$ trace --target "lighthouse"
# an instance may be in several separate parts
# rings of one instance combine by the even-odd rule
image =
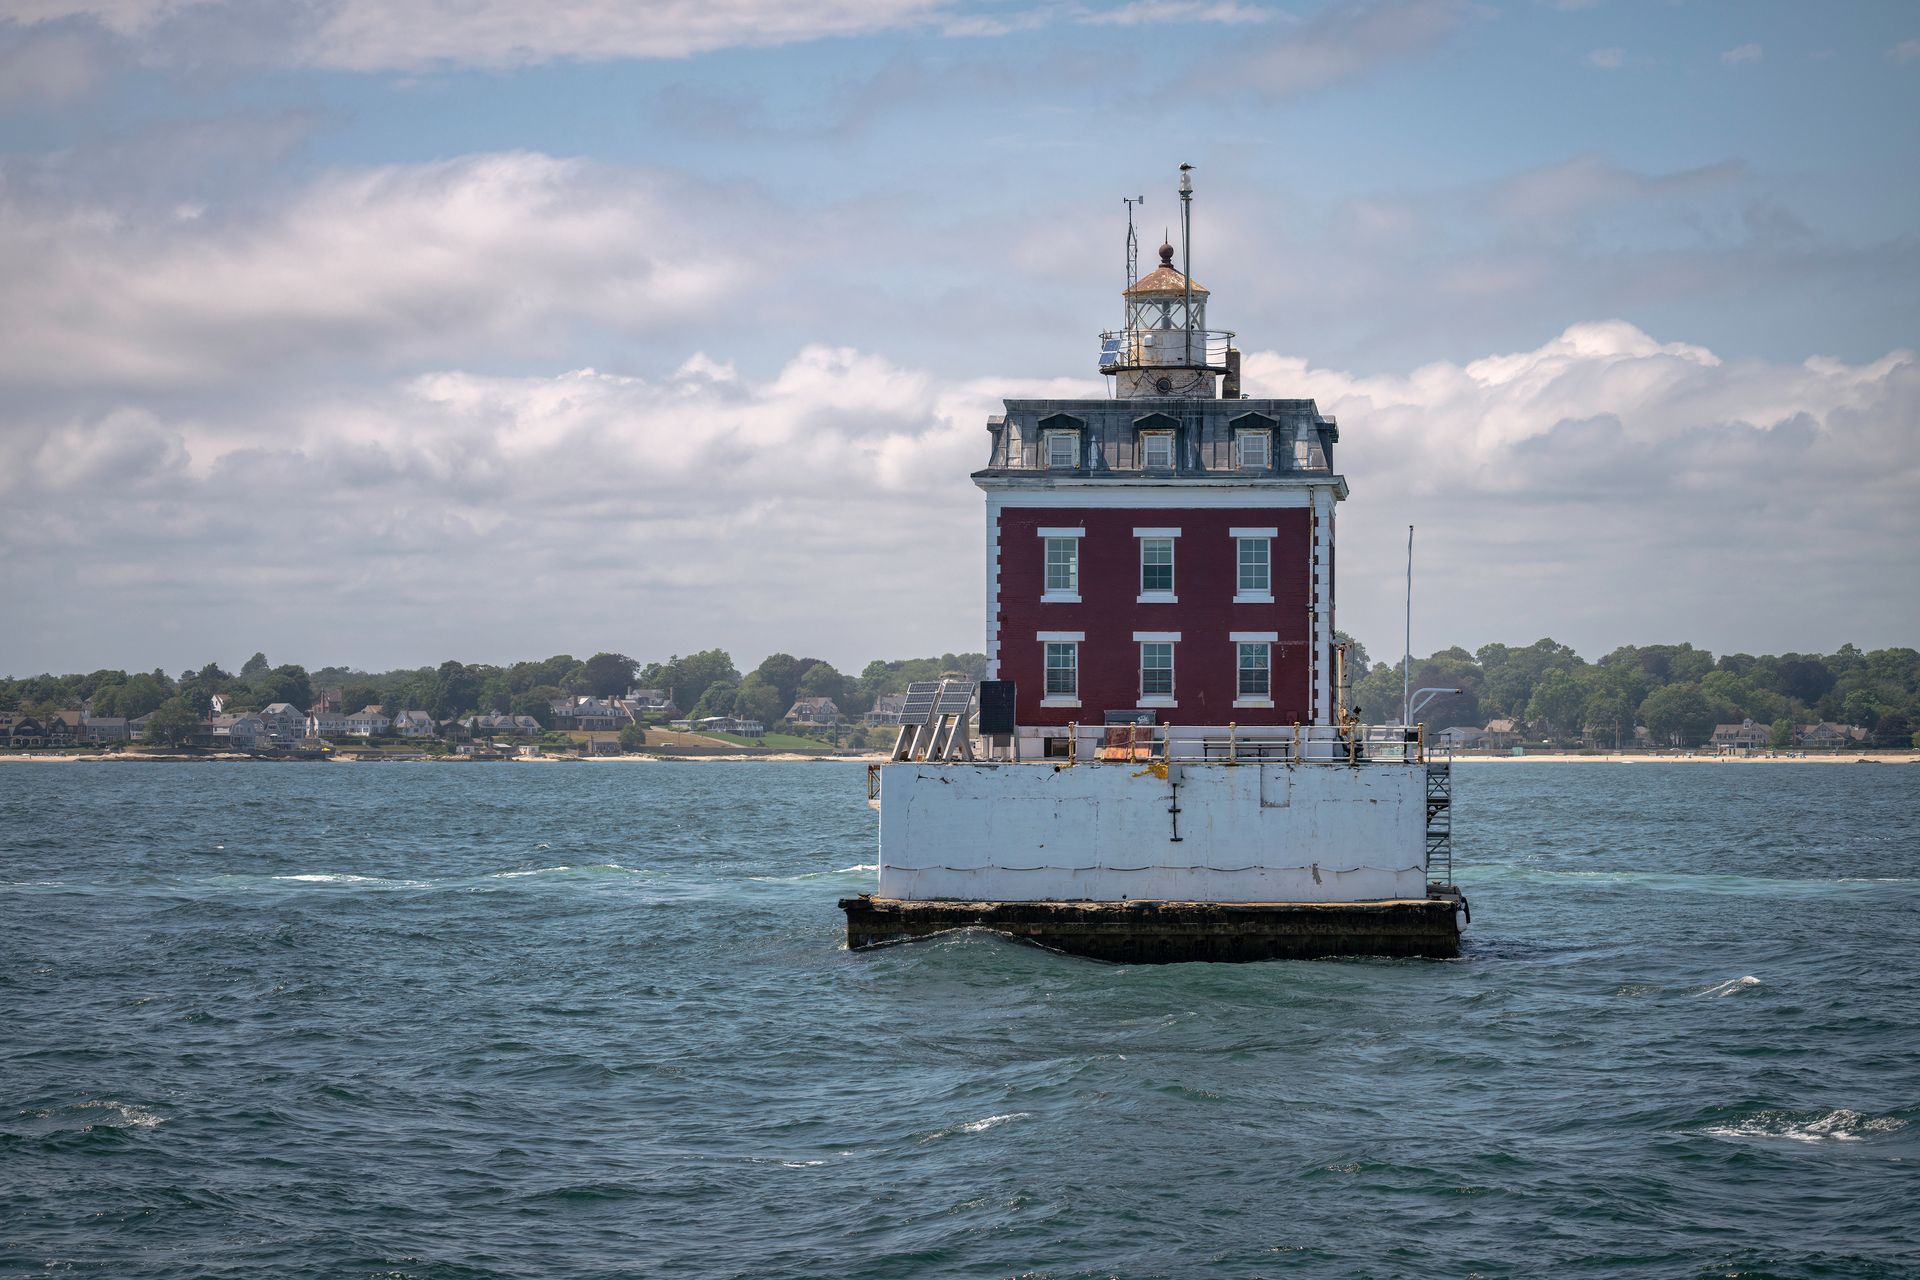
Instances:
[[[1452,877],[1450,763],[1429,748],[1420,725],[1364,725],[1343,698],[1343,646],[1335,644],[1335,510],[1349,490],[1335,463],[1340,427],[1310,399],[1246,397],[1234,333],[1207,328],[1212,293],[1191,277],[1191,171],[1182,166],[1180,264],[1170,237],[1152,270],[1125,284],[1122,329],[1099,334],[1097,364],[1109,394],[1075,399],[1008,399],[989,421],[986,465],[970,477],[984,495],[987,680],[913,686],[892,762],[871,767],[868,799],[880,812],[877,890],[844,902],[850,947],[862,947],[981,925],[1081,955],[1120,960],[1238,960],[1334,954],[1454,955],[1469,913]]]
[[[1015,683],[1022,753],[1060,754],[1068,724],[1332,725],[1336,719],[1334,553],[1335,509],[1348,487],[1333,465],[1339,426],[1310,400],[1243,398],[1233,333],[1205,328],[1209,291],[1173,265],[1174,248],[1163,243],[1158,266],[1124,290],[1125,329],[1100,334],[1099,365],[1114,393],[1098,399],[1005,401],[1005,412],[989,420],[989,464],[971,477],[986,496],[986,647],[990,677]]]

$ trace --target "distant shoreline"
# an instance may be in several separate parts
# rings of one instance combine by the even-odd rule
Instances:
[[[255,756],[239,753],[134,753],[64,754],[27,752],[0,754],[0,763],[133,763],[156,764],[253,763],[339,764],[344,763],[468,765],[581,763],[588,764],[769,763],[885,763],[891,760],[890,754],[816,754],[800,752],[741,754],[582,756],[560,754],[478,761],[456,756],[384,760],[355,757],[308,760]],[[1834,754],[1732,756],[1700,755],[1641,755],[1618,753],[1582,754],[1453,755],[1455,764],[1777,765],[1920,764],[1920,750],[1871,753],[1845,752]]]

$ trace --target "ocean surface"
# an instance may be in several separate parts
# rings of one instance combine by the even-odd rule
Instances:
[[[874,826],[859,765],[66,765],[0,765],[0,1276],[360,1277],[1487,1276],[1879,1277],[1920,1275],[1920,766],[1460,765],[1457,869],[1475,913],[1463,959],[1116,967],[970,933],[859,955],[843,950],[836,899],[872,885]]]

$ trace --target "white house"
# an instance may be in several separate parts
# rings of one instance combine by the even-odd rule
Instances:
[[[399,736],[411,738],[424,738],[433,736],[435,731],[434,722],[429,714],[422,710],[402,710],[393,719],[393,728]]]
[[[393,723],[392,719],[383,713],[379,705],[369,705],[360,711],[345,717],[348,727],[346,732],[356,736],[369,737],[386,733]]]

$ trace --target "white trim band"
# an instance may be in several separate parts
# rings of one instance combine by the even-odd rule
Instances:
[[[1260,538],[1271,539],[1277,538],[1279,529],[1275,528],[1230,528],[1230,536],[1236,539],[1251,538],[1256,539]]]
[[[1135,631],[1132,638],[1136,642],[1161,643],[1178,643],[1181,639],[1181,633],[1176,631],[1170,632]]]
[[[1036,641],[1044,643],[1080,643],[1085,641],[1085,633],[1081,631],[1038,631],[1036,635]]]
[[[1137,538],[1177,538],[1181,536],[1181,529],[1177,527],[1159,527],[1141,528],[1135,527],[1132,535]]]
[[[1239,593],[1232,598],[1232,604],[1269,605],[1274,604],[1274,596],[1269,593]]]
[[[1037,529],[1037,535],[1041,537],[1082,538],[1086,535],[1084,527],[1043,527]]]
[[[1273,631],[1263,632],[1247,632],[1230,632],[1230,640],[1236,643],[1258,643],[1262,642],[1273,643],[1278,641],[1278,633]]]

